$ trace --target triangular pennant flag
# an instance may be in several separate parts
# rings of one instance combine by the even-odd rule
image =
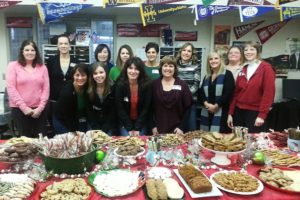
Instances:
[[[236,5],[245,5],[243,6],[250,5],[258,5],[256,6],[263,5],[273,5],[273,4],[266,0],[229,0],[228,2],[228,6],[231,5],[231,6]]]
[[[274,10],[275,9],[272,5],[272,7],[262,6],[239,6],[240,20],[242,22],[246,21],[255,17],[261,16],[262,15],[266,13]]]
[[[106,7],[113,7],[125,5],[139,3],[145,2],[142,0],[103,0],[103,5],[104,9]]]
[[[163,4],[177,2],[184,1],[182,0],[146,0],[146,4]]]
[[[212,3],[216,1],[217,0],[202,0],[203,6],[208,6],[212,4]]]
[[[257,34],[262,44],[263,44],[279,31],[284,25],[286,25],[289,20],[285,20],[287,21],[279,22],[275,23],[265,27],[261,28],[257,30],[256,31]]]
[[[197,5],[195,14],[196,16],[196,20],[203,20],[211,16],[213,16],[229,10],[234,9],[237,7],[231,6],[227,6],[211,5],[206,7],[201,5]]]
[[[279,6],[284,4],[293,2],[298,1],[300,0],[277,0],[275,4],[275,7],[279,7]]]
[[[84,4],[64,3],[47,3],[43,2],[37,4],[39,14],[42,22],[45,23],[58,20],[58,19],[63,17],[80,11],[86,8],[88,8],[92,6],[92,4]]]
[[[158,21],[158,20],[171,15],[179,11],[181,11],[188,8],[188,7],[192,5],[180,4],[141,4],[140,7],[140,12],[143,24],[143,26],[145,26],[150,23],[152,23]]]
[[[3,9],[14,5],[21,2],[22,1],[13,1],[9,0],[11,1],[0,1],[0,9]]]
[[[280,19],[281,21],[293,18],[298,17],[300,16],[300,7],[281,7],[280,10]]]
[[[233,30],[236,37],[236,39],[238,39],[245,35],[252,30],[264,22],[264,20],[261,21],[252,23],[251,23],[239,26],[233,27]]]

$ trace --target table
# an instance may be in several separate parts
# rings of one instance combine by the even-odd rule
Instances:
[[[229,193],[221,191],[223,194],[223,196],[217,197],[201,198],[197,198],[203,200],[233,200],[231,199],[238,200],[280,200],[300,200],[300,196],[296,194],[290,193],[285,193],[278,191],[272,189],[266,186],[265,186],[263,191],[259,194],[248,196],[243,196]],[[144,200],[145,196],[142,189],[140,189],[134,193],[127,196],[115,198],[106,198],[95,192],[90,198],[92,200]],[[35,190],[27,200],[39,200],[39,194],[44,190],[45,186],[49,184],[49,182],[38,182]],[[248,173],[256,177],[258,176],[257,171],[263,166],[252,165],[248,165],[247,170]],[[177,180],[180,186],[184,189],[185,195],[185,200],[193,200],[189,194],[182,183],[180,181],[177,176],[173,172],[173,177]],[[138,167],[145,166],[146,160],[147,159],[143,158],[138,161],[137,166],[132,166],[132,168]],[[216,169],[208,169],[202,171],[209,177],[213,173],[217,171]],[[180,147],[186,153],[187,145],[181,145]],[[2,166],[0,162],[0,167]]]

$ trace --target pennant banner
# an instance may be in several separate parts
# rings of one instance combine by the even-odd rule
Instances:
[[[236,39],[238,39],[245,35],[252,30],[264,22],[264,20],[261,21],[252,23],[239,26],[233,27],[233,29]]]
[[[196,20],[203,20],[211,16],[216,15],[229,10],[237,8],[233,6],[222,6],[214,5],[208,6],[206,7],[201,5],[197,5],[196,8],[196,13],[195,11],[196,16]]]
[[[247,6],[252,5],[273,5],[273,4],[266,0],[229,0],[228,3],[228,5],[232,5],[230,6],[237,5],[245,5],[243,6],[249,5]]]
[[[277,6],[282,5],[284,4],[294,2],[299,0],[277,0],[275,4],[275,7],[279,7]],[[300,3],[300,2],[299,1],[299,3]]]
[[[281,21],[293,18],[300,16],[300,7],[281,7],[280,10],[280,19]]]
[[[146,3],[149,4],[163,4],[168,3],[179,2],[183,0],[146,0]]]
[[[139,3],[145,2],[142,0],[103,0],[103,5],[104,9],[106,7],[113,7],[125,5]]]
[[[21,2],[22,1],[0,1],[0,9],[3,9],[14,5]]]
[[[203,4],[203,6],[208,6],[217,0],[202,0]]]
[[[188,7],[192,5],[178,4],[141,4],[140,7],[140,12],[143,24],[145,26],[150,23],[156,22],[157,21],[163,18],[171,15],[179,11],[181,11],[188,8]]]
[[[57,20],[63,17],[74,13],[79,12],[79,11],[92,6],[92,4],[83,4],[63,3],[38,3],[37,5],[40,18],[43,23],[45,23]]]
[[[256,31],[257,34],[262,44],[263,44],[273,36],[277,32],[284,26],[286,25],[289,20],[286,20],[286,21],[275,23],[270,25],[257,30]]]
[[[243,22],[256,17],[260,16],[266,13],[274,10],[275,9],[272,5],[272,7],[260,6],[239,6],[240,19],[242,23]]]

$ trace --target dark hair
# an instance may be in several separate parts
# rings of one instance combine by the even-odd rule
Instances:
[[[257,59],[260,60],[261,60],[261,45],[257,42],[249,41],[245,43],[244,46],[244,50],[245,52],[245,48],[248,46],[253,47],[256,49],[257,53]],[[245,57],[244,55],[244,60],[246,60]]]
[[[184,49],[189,46],[191,46],[192,50],[192,54],[191,59],[193,65],[198,64],[197,52],[193,44],[189,42],[186,42],[186,44],[185,42],[179,50],[176,57],[177,62],[178,64],[181,59],[181,53],[183,50]]]
[[[36,43],[32,40],[28,39],[28,40],[23,41],[19,50],[18,60],[17,60],[22,66],[26,66],[26,60],[23,54],[23,53],[25,46],[31,45],[34,49],[36,53],[36,55],[32,63],[32,65],[34,68],[37,64],[42,65],[43,63],[43,62],[38,49]]]
[[[105,64],[108,65],[109,61],[110,63],[111,57],[111,52],[108,46],[109,45],[103,44],[99,44],[96,48],[94,53],[95,59],[96,61],[100,61],[98,59],[98,54],[104,50],[102,49],[105,49],[106,48],[108,52],[108,56],[107,60]]]
[[[117,67],[121,67],[122,69],[122,62],[120,56],[120,52],[121,54],[122,49],[126,49],[129,53],[131,59],[133,57],[133,53],[132,49],[129,45],[125,44],[126,45],[122,45],[119,49],[116,61],[116,65]]]
[[[178,69],[176,59],[175,60],[174,56],[164,56],[160,61],[159,73],[161,77],[163,76],[162,73],[162,66],[165,64],[170,64],[174,65],[174,73],[173,77],[176,78],[178,75]]]
[[[238,49],[241,55],[240,61],[240,65],[242,65],[244,62],[244,54],[243,50],[241,46],[232,46],[228,49],[227,53],[227,57],[225,61],[225,64],[228,65],[229,64],[229,60],[228,58],[229,52],[232,51],[230,50],[234,48]]]
[[[73,80],[74,75],[76,72],[77,71],[81,74],[87,74],[85,75],[89,76],[89,68],[88,64],[80,63],[75,65],[74,70],[73,68],[71,75]]]
[[[127,85],[128,84],[129,84],[127,72],[127,70],[132,64],[136,66],[136,67],[139,72],[138,80],[138,84],[141,84],[142,87],[146,85],[151,82],[151,80],[148,76],[145,71],[145,65],[143,61],[138,57],[133,57],[129,59],[128,59],[125,64],[121,72],[120,79],[120,81]]]
[[[159,53],[159,48],[158,44],[153,42],[149,42],[146,46],[145,49],[145,53],[147,53],[149,49],[154,48],[157,53]]]
[[[106,74],[106,78],[104,84],[104,96],[110,92],[111,80],[110,80],[107,66],[103,63],[99,62],[96,62],[92,64],[89,79],[88,94],[91,100],[93,101],[95,98],[95,94],[97,93],[96,88],[97,90],[97,86],[95,81],[93,77],[94,72],[96,71],[98,67],[102,67],[104,70]]]
[[[57,45],[58,43],[59,38],[67,38],[70,45],[70,39],[68,35],[66,34],[62,34],[58,36],[57,39]]]

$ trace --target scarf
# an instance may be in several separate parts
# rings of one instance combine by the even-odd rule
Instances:
[[[209,112],[204,108],[201,109],[201,121],[200,129],[206,131],[219,132],[220,130],[221,119],[222,113],[222,107],[219,107],[218,111],[215,113],[214,113],[213,117],[210,128],[209,125]],[[215,91],[216,101],[218,101],[222,95],[225,76],[226,69],[225,71],[224,69],[224,73],[219,75],[218,76],[215,81],[216,81],[216,89]],[[208,97],[208,89],[211,78],[210,77],[208,78],[204,78],[203,82],[203,86],[204,92],[206,97]]]

